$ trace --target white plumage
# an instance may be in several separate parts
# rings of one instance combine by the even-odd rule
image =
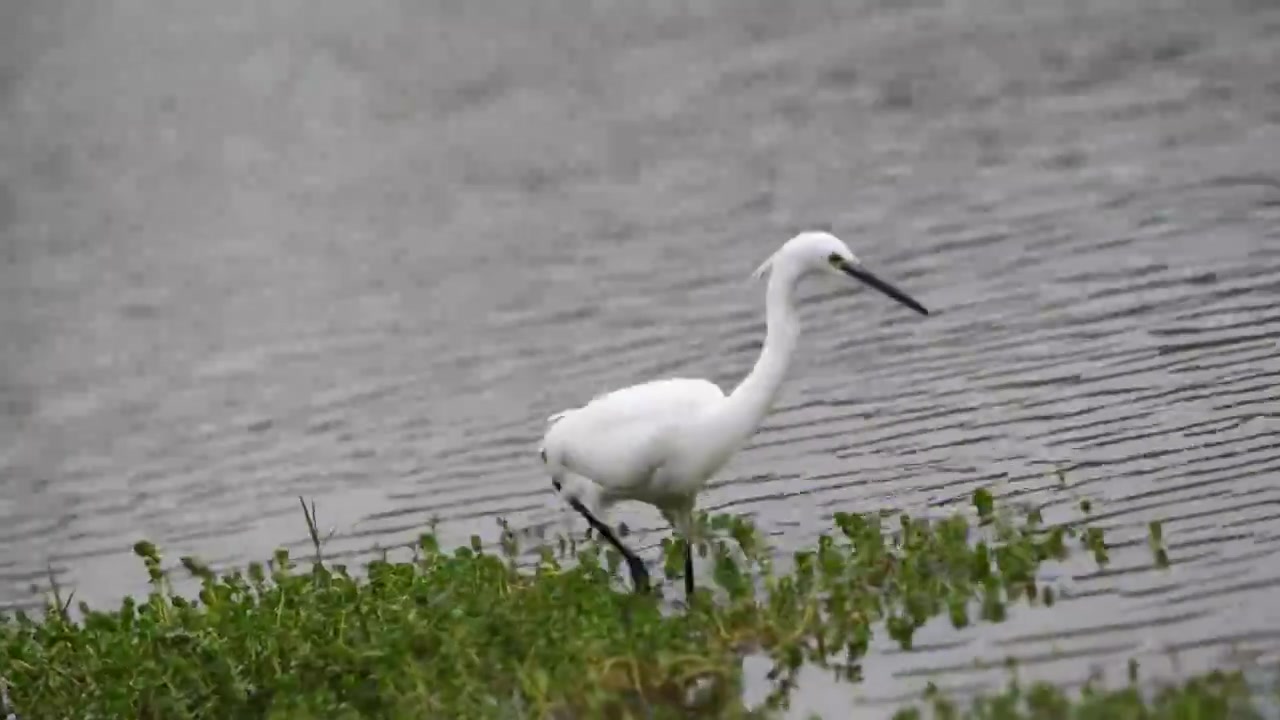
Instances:
[[[647,587],[648,577],[642,562],[617,539],[601,519],[617,501],[634,500],[653,504],[686,540],[685,573],[686,593],[693,593],[692,559],[689,547],[693,510],[698,492],[749,438],[771,408],[787,370],[801,328],[795,310],[795,290],[801,279],[813,273],[828,272],[861,280],[925,315],[928,311],[913,299],[869,272],[842,241],[826,232],[806,232],[793,237],[756,269],[755,276],[771,272],[766,293],[767,334],[762,352],[751,373],[728,395],[708,380],[681,378],[655,380],[599,395],[585,405],[551,415],[540,451],[554,485],[568,503],[625,556],[638,591]]]
[[[682,462],[714,460],[697,452],[696,442],[701,418],[726,398],[719,386],[702,379],[671,378],[652,381],[601,394],[584,406],[554,414],[544,440],[547,456],[574,476],[561,479],[563,496],[580,498],[600,518],[616,500],[625,499],[641,500],[657,506],[665,515],[680,512],[683,504],[692,500],[679,471]],[[684,518],[667,517],[670,522],[682,523]]]

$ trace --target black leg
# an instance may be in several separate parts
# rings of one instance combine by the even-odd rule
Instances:
[[[569,499],[570,505],[586,519],[590,525],[622,554],[628,565],[633,582],[637,592],[649,592],[649,580],[648,573],[642,561],[630,550],[624,546],[608,526],[599,520],[576,498]]]
[[[691,541],[687,538],[685,540],[685,582],[686,598],[690,603],[694,590],[693,554]]]

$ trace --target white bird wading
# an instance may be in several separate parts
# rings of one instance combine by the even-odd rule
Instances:
[[[539,450],[557,492],[624,556],[637,592],[647,591],[650,578],[643,563],[602,521],[613,504],[626,499],[654,505],[685,541],[685,596],[692,596],[694,589],[692,554],[693,511],[697,495],[715,473],[744,445],[771,409],[787,370],[801,330],[794,295],[801,280],[818,273],[859,280],[925,316],[929,312],[910,296],[870,272],[840,239],[826,232],[803,232],[790,239],[756,269],[753,278],[769,273],[766,295],[766,339],[754,368],[728,396],[716,384],[700,379],[676,378],[651,381],[599,395],[584,406],[553,414]]]

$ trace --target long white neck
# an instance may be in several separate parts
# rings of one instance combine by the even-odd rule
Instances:
[[[741,381],[711,418],[715,434],[728,446],[736,447],[745,441],[756,429],[770,410],[786,374],[799,337],[800,325],[794,302],[794,295],[799,276],[799,272],[785,264],[772,268],[766,291],[766,335],[761,353],[751,372]]]

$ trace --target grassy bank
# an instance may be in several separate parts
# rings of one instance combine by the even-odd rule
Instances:
[[[22,718],[301,718],[774,717],[785,706],[802,665],[818,665],[856,684],[874,632],[885,632],[906,649],[923,623],[943,615],[956,627],[1003,620],[1019,603],[1053,604],[1053,590],[1036,582],[1039,565],[1083,551],[1106,563],[1106,538],[1083,521],[1046,527],[1037,512],[997,508],[989,493],[979,490],[970,511],[931,521],[903,515],[839,515],[814,547],[794,554],[786,572],[774,569],[774,556],[750,522],[725,515],[704,519],[702,551],[714,560],[689,608],[659,598],[630,594],[617,574],[618,556],[592,543],[557,542],[539,547],[536,568],[520,568],[518,537],[505,532],[502,552],[485,552],[478,542],[446,552],[429,533],[419,537],[411,563],[372,562],[361,574],[324,561],[313,512],[304,507],[316,555],[298,563],[281,549],[270,562],[219,577],[191,557],[180,564],[202,583],[196,598],[173,593],[158,549],[144,541],[134,547],[151,576],[152,593],[107,612],[80,605],[78,618],[56,593],[42,618],[14,617],[0,619],[0,667],[14,711]],[[1217,718],[1243,706],[1239,676],[1225,675],[1196,680],[1153,699],[1128,688],[1069,697],[1045,685],[1013,690],[962,713],[937,696],[902,711],[902,717],[1078,718]],[[770,696],[759,708],[743,707],[741,659],[746,652],[766,653],[773,661]],[[666,577],[673,579],[681,566],[678,544],[664,543]],[[1166,561],[1157,525],[1151,536],[1154,562]]]

